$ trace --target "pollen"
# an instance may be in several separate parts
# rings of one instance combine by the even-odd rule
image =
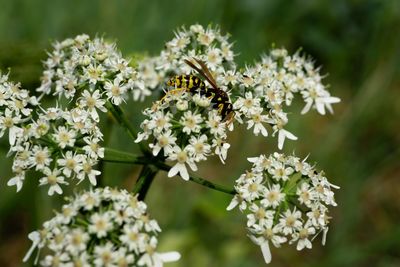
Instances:
[[[180,151],[177,155],[177,160],[179,163],[183,163],[187,161],[188,157],[186,152],[184,151]]]

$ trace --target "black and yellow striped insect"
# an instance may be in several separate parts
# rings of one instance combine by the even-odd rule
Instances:
[[[200,68],[198,67],[192,62],[188,60],[185,60],[185,64],[186,63],[195,70],[203,77],[209,82],[212,87],[207,87],[205,83],[196,75],[178,75],[171,78],[167,83],[167,85],[176,88],[167,92],[167,94],[175,93],[184,90],[189,92],[192,94],[199,94],[208,98],[211,99],[212,107],[217,109],[223,120],[231,122],[233,118],[233,105],[231,104],[227,93],[218,87],[212,75],[203,61],[193,58],[198,64],[199,64]]]

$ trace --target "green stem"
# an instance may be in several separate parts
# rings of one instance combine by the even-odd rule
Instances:
[[[133,191],[134,194],[138,194],[138,199],[143,201],[145,197],[156,175],[158,171],[154,166],[150,165],[143,165],[141,172],[132,191]]]
[[[105,114],[107,115],[106,122],[106,124],[104,128],[103,137],[103,146],[107,146],[109,143],[112,132],[113,125],[111,116],[109,114]],[[98,164],[98,169],[101,173],[97,178],[98,184],[100,187],[104,186],[104,177],[105,161],[100,161]]]
[[[232,195],[236,195],[236,191],[233,189],[227,188],[221,185],[216,184],[200,177],[194,175],[190,175],[189,180],[193,182],[212,189]],[[163,162],[157,161],[152,163],[160,169],[165,171],[169,171],[171,168],[171,167]]]
[[[105,148],[105,157],[101,160],[108,162],[122,163],[137,164],[148,165],[152,165],[163,171],[170,171],[171,167],[165,163],[153,157],[151,158],[143,157],[109,148]],[[190,175],[190,181],[212,189],[232,195],[236,195],[236,191],[233,189],[227,188],[221,185],[216,184],[200,177],[194,175]]]
[[[138,139],[137,138],[137,133],[134,127],[124,113],[122,109],[118,106],[112,104],[111,102],[107,101],[105,105],[107,109],[113,116],[118,122],[127,132],[130,137],[134,140]],[[140,150],[145,154],[149,154],[150,153],[146,147],[141,143],[139,143]]]
[[[148,162],[145,157],[135,155],[130,153],[124,152],[117,150],[109,148],[105,148],[105,153],[104,157],[101,161],[118,163],[137,164],[147,164]]]

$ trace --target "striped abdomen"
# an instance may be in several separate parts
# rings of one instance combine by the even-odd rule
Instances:
[[[204,92],[206,88],[205,84],[201,79],[196,76],[192,75],[178,75],[180,76],[175,76],[170,79],[167,83],[168,86],[171,86],[177,89],[184,89],[188,90],[192,93],[196,93],[200,92],[200,93]]]

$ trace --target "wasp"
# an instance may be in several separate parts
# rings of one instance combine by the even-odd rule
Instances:
[[[234,114],[233,110],[233,106],[229,99],[229,97],[227,93],[218,87],[216,82],[206,65],[203,61],[193,58],[197,63],[200,67],[196,66],[194,63],[186,59],[184,61],[192,68],[198,72],[198,74],[207,80],[212,87],[207,87],[205,83],[198,76],[194,75],[178,75],[173,77],[167,82],[167,86],[175,87],[177,89],[166,92],[169,93],[175,93],[184,90],[189,92],[192,94],[200,94],[201,96],[205,96],[210,99],[212,104],[212,108],[217,109],[223,120],[226,121],[231,122]]]

